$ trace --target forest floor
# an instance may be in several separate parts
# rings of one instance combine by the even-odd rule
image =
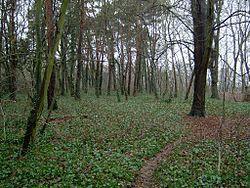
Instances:
[[[139,175],[133,185],[133,187],[142,187],[146,188],[155,187],[169,187],[167,186],[182,187],[211,186],[242,187],[247,186],[248,176],[249,172],[245,169],[243,169],[245,160],[249,157],[249,152],[242,155],[242,144],[249,144],[250,138],[250,117],[242,116],[231,118],[223,120],[222,117],[213,115],[205,118],[198,118],[187,116],[183,116],[183,123],[188,133],[172,143],[167,144],[163,150],[162,150],[149,160],[147,160],[141,169]],[[230,172],[234,174],[226,178],[220,175],[221,170],[223,167],[231,168]],[[229,154],[229,161],[233,159],[232,163],[228,164],[220,160],[228,160],[220,156]],[[196,153],[193,153],[192,149],[197,148]],[[193,169],[196,162],[198,163],[196,169]],[[238,161],[242,164],[238,166],[235,166]],[[212,174],[208,174],[209,169],[213,171]],[[184,171],[182,174],[179,170]],[[237,162],[233,161],[237,158]],[[210,147],[214,150],[212,152]],[[233,153],[227,153],[231,151]],[[174,167],[176,171],[173,171]],[[250,164],[248,160],[248,165]]]
[[[91,95],[83,95],[81,101],[76,101],[70,97],[60,97],[58,101],[59,109],[52,114],[44,135],[39,134],[39,127],[37,133],[37,138],[28,155],[22,158],[19,157],[27,116],[29,112],[30,105],[22,95],[17,103],[4,103],[3,108],[6,118],[0,117],[0,125],[5,125],[6,131],[6,139],[4,139],[3,128],[0,132],[0,187],[21,187],[50,186],[111,187],[192,187],[196,186],[211,187],[217,186],[230,187],[247,187],[250,161],[249,145],[250,111],[250,103],[226,102],[226,121],[221,125],[222,101],[207,99],[207,118],[193,118],[186,115],[190,109],[191,101],[184,101],[180,99],[175,99],[170,102],[166,100],[157,101],[151,96],[130,97],[128,101],[117,102],[115,96],[104,96],[98,99]],[[45,112],[41,124],[43,124],[47,115]]]

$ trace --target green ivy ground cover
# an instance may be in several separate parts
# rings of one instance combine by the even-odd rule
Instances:
[[[131,98],[126,102],[117,103],[115,96],[108,97],[104,96],[98,99],[91,95],[83,95],[81,101],[76,101],[69,97],[63,97],[58,100],[59,109],[52,114],[52,118],[62,118],[66,116],[73,116],[71,120],[60,123],[50,123],[47,128],[43,136],[39,134],[39,128],[36,141],[29,153],[25,158],[18,158],[26,125],[25,125],[30,106],[24,97],[20,95],[20,100],[16,103],[9,104],[7,103],[3,106],[6,116],[5,123],[6,127],[7,139],[4,140],[2,128],[0,134],[0,187],[44,187],[48,186],[63,187],[75,186],[84,187],[129,187],[138,173],[143,164],[144,160],[149,159],[162,149],[166,144],[175,140],[184,133],[180,124],[183,114],[188,112],[190,108],[190,101],[184,102],[180,99],[176,99],[170,102],[162,100],[156,101],[152,96],[139,96],[135,98]],[[242,103],[227,103],[227,113],[232,114],[241,112],[247,113],[250,105]],[[209,100],[207,104],[208,113],[213,114],[219,114],[221,107],[221,101]],[[165,177],[164,165],[157,172],[155,177]],[[161,185],[165,185],[166,179],[157,178]],[[180,171],[187,179],[190,177],[184,172]],[[173,166],[170,171],[175,171],[174,163]],[[3,117],[0,122],[3,126]],[[206,177],[209,181],[211,177]],[[243,160],[244,165],[247,162]]]

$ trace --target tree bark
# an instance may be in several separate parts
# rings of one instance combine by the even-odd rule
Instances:
[[[41,30],[40,23],[42,22],[41,18],[42,14],[42,8],[43,2],[42,0],[38,0],[35,5],[36,7],[35,23],[36,39],[36,57],[35,74],[35,93],[36,91],[35,98],[37,98],[38,97],[41,86],[41,82],[42,64],[42,47]]]
[[[194,90],[193,101],[191,111],[189,114],[192,116],[204,117],[206,113],[205,110],[205,96],[207,71],[212,45],[213,37],[214,7],[214,0],[210,0],[206,5],[206,0],[192,0],[192,12],[194,28],[194,51],[195,71]]]
[[[211,77],[211,98],[218,99],[219,99],[218,84],[218,54],[216,54],[220,52],[216,51],[219,50],[219,47],[215,47],[216,50],[214,50],[213,51],[211,55],[211,63],[209,69],[210,67]]]
[[[140,92],[141,84],[141,78],[142,70],[141,72],[142,66],[142,27],[140,18],[138,16],[137,21],[137,26],[136,46],[136,57],[135,68],[134,83],[134,87],[133,96],[135,96]]]
[[[194,70],[191,75],[191,78],[186,92],[185,99],[186,101],[188,99],[190,91],[191,91],[191,88],[193,83],[193,79],[195,75],[194,74]]]
[[[211,87],[211,94],[212,92],[211,98],[219,99],[218,84],[218,72],[219,56],[219,52],[220,46],[219,48],[220,32],[220,28],[217,28],[219,29],[215,32],[214,39],[214,50],[212,50],[211,55],[211,63],[209,68],[210,68],[212,82]],[[220,20],[222,8],[223,2],[222,0],[216,0],[216,4],[215,2],[216,8],[216,13],[217,11],[216,18],[216,24],[220,24]]]
[[[125,69],[125,56],[124,52],[123,37],[123,29],[121,29],[121,52],[120,65],[121,69],[120,74],[120,78],[121,82],[120,80],[121,90],[121,94],[124,95],[126,91],[125,82],[126,78]]]
[[[128,60],[127,64],[128,68],[128,74],[127,78],[128,76],[127,87],[127,93],[130,97],[131,93],[131,87],[132,71],[132,56],[131,47],[131,43],[132,42],[128,41],[127,48],[127,54],[128,58],[127,56]],[[129,38],[128,40],[130,40]]]
[[[48,52],[51,50],[53,43],[54,38],[53,33],[54,35],[55,30],[53,22],[53,0],[45,0],[44,5],[45,3],[46,20],[47,32],[47,36]],[[48,89],[47,98],[48,105],[48,109],[52,109],[55,110],[59,107],[57,107],[57,103],[55,99],[55,95],[56,79],[56,74],[55,65],[53,65],[53,67],[49,85]],[[54,106],[51,106],[52,105]]]
[[[99,56],[100,52],[99,53],[100,49],[99,40],[96,35],[96,63],[95,78],[95,94],[98,99],[100,95],[99,90],[100,74],[100,54]]]
[[[10,98],[11,100],[16,101],[17,83],[17,77],[16,79],[17,73],[17,59],[16,50],[17,46],[16,41],[17,40],[15,32],[15,18],[16,4],[16,0],[11,0],[11,4],[10,19],[10,57],[10,84],[9,82]]]
[[[99,84],[98,88],[99,92],[99,95],[102,95],[102,91],[103,77],[103,72],[104,64],[103,66],[104,58],[104,47],[102,44],[102,48],[101,52],[102,50],[101,54],[102,52],[101,57],[100,71],[99,78]]]
[[[75,89],[76,89],[75,93],[75,97],[76,99],[80,99],[81,97],[81,91],[80,93],[81,87],[82,71],[83,67],[82,56],[82,44],[83,40],[84,22],[85,18],[83,17],[85,16],[84,9],[85,3],[84,5],[84,0],[80,0],[80,5],[79,3],[80,9],[80,22],[79,37],[78,41],[77,56],[77,67],[76,84]]]
[[[75,93],[74,90],[75,92],[74,87],[75,89],[74,84],[74,77],[73,77],[75,69],[75,46],[76,46],[75,42],[76,38],[74,33],[72,33],[71,35],[70,42],[71,40],[70,45],[70,68],[68,77],[69,87],[71,97],[74,97]]]
[[[65,46],[67,41],[66,40],[64,37],[61,41],[61,87],[60,85],[61,91],[61,95],[64,96],[66,92],[66,79],[65,79],[67,76],[67,70],[66,59],[67,61],[66,56],[66,50]]]
[[[0,31],[0,91],[1,89],[0,94],[0,98],[3,91],[4,93],[3,74],[3,65],[5,61],[4,60],[4,51],[3,53],[4,49],[3,41],[4,37],[3,34],[4,34],[3,30],[5,29],[4,26],[6,18],[6,14],[4,10],[5,9],[4,0],[2,0],[1,3],[1,10],[2,8],[1,15],[1,20],[0,24],[1,22],[0,28],[1,26]]]
[[[48,90],[50,80],[52,73],[55,60],[54,57],[58,47],[62,34],[64,23],[66,11],[68,6],[69,0],[63,0],[61,7],[59,20],[58,20],[56,33],[55,36],[55,40],[53,45],[49,52],[48,59],[48,64],[45,71],[42,84],[41,87],[39,97],[35,104],[33,109],[30,112],[27,123],[27,127],[24,138],[21,155],[25,155],[27,153],[29,146],[31,140],[34,140],[37,125],[40,118],[42,114],[44,108],[45,98],[46,95]]]

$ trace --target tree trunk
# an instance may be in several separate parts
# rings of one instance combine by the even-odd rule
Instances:
[[[214,5],[214,0],[210,0],[206,5],[206,0],[200,0],[199,2],[196,0],[192,0],[192,12],[194,28],[194,50],[195,72],[194,90],[193,101],[192,106],[190,114],[191,116],[195,116],[204,117],[205,115],[205,93],[206,83],[207,71],[212,45],[213,37]]]
[[[117,89],[116,86],[116,78],[115,63],[115,59],[114,54],[115,56],[114,42],[114,38],[113,33],[111,30],[109,34],[111,38],[108,42],[108,52],[109,50],[108,55],[108,89],[107,94],[109,95],[111,94],[110,91],[111,93],[112,83],[115,91]],[[113,80],[113,84],[112,82]]]
[[[89,61],[86,61],[85,67],[85,71],[84,82],[85,83],[84,88],[84,93],[88,94],[86,93],[88,93],[89,81]]]
[[[100,95],[99,90],[100,74],[100,57],[99,53],[100,55],[99,49],[100,51],[99,47],[100,49],[98,38],[97,40],[97,35],[96,38],[96,63],[95,78],[95,94],[98,99]]]
[[[41,30],[40,23],[42,22],[41,18],[42,14],[42,8],[43,2],[42,0],[38,0],[35,5],[36,7],[35,23],[36,37],[36,57],[35,74],[35,93],[36,91],[35,98],[37,98],[38,97],[41,86],[41,82],[42,64],[42,47]]]
[[[10,59],[10,81],[9,85],[10,95],[10,99],[14,101],[16,100],[17,84],[17,80],[16,76],[17,72],[17,59],[16,50],[17,46],[16,41],[17,40],[15,32],[15,18],[16,4],[16,0],[11,0],[11,4],[10,21]]]
[[[212,92],[211,98],[218,99],[219,99],[218,86],[218,60],[218,55],[214,54],[213,53],[218,53],[217,51],[213,51],[211,56],[212,65],[210,65],[211,77],[212,80],[210,81],[212,82],[211,85],[211,94]],[[213,57],[214,55],[217,56],[217,57]]]
[[[62,32],[64,24],[65,16],[68,5],[69,0],[63,0],[61,7],[59,20],[58,20],[56,33],[55,36],[55,40],[53,45],[49,52],[48,59],[48,64],[45,71],[42,84],[41,87],[39,97],[29,115],[27,123],[27,127],[24,138],[22,150],[21,154],[24,155],[27,153],[29,146],[31,140],[34,140],[37,125],[43,111],[45,101],[45,97],[47,93],[50,80],[53,71],[54,61],[55,61],[54,57],[56,53],[62,34]]]
[[[128,74],[127,78],[128,76],[127,87],[127,93],[130,97],[131,93],[131,85],[132,69],[132,56],[131,47],[131,43],[132,42],[128,41],[127,50],[128,60],[127,64],[128,68]]]
[[[5,23],[7,18],[6,16],[7,16],[5,9],[5,4],[4,0],[2,0],[1,3],[1,20],[0,37],[0,67],[1,71],[0,69],[0,98],[2,93],[3,94],[6,90],[4,82],[4,76],[3,72],[6,74],[6,69],[5,67],[5,72],[3,70],[4,66],[5,61],[6,63],[5,57],[6,59],[6,56],[4,52],[4,42],[3,44],[4,38],[4,31],[6,31],[5,27]]]
[[[108,63],[108,82],[107,91],[107,95],[110,95],[111,93],[111,86],[112,82],[111,84],[112,78],[112,69],[110,61]]]
[[[47,34],[48,52],[51,50],[53,43],[54,26],[53,21],[53,0],[45,0],[45,6],[46,18]],[[57,103],[55,99],[55,95],[56,79],[55,65],[53,65],[53,67],[52,72],[48,89],[47,98],[48,105],[48,109],[56,110],[58,107],[57,108]],[[51,106],[52,105],[54,106]]]
[[[125,61],[124,48],[123,41],[123,37],[121,37],[121,52],[120,65],[121,69],[120,76],[121,94],[124,95],[125,93],[125,89],[126,91],[125,84],[126,77],[125,70]],[[121,31],[121,35],[123,35],[123,31]]]
[[[214,42],[215,46],[211,53],[211,62],[210,67],[212,83],[211,86],[211,94],[212,92],[211,98],[219,99],[218,84],[218,73],[219,55],[219,47],[220,33],[220,29],[219,27],[214,36]],[[216,4],[215,2],[217,15],[216,20],[216,24],[220,24],[220,20],[222,8],[223,2],[222,0],[216,0]]]
[[[185,59],[183,50],[181,45],[179,45],[180,47],[182,58],[184,66],[185,78],[185,87],[187,91],[188,85],[188,73]]]
[[[75,69],[75,40],[76,38],[74,32],[72,35],[71,33],[70,44],[70,68],[68,77],[69,87],[71,97],[74,97],[75,93],[73,92],[75,91],[74,88],[74,77],[73,77]]]
[[[179,80],[179,86],[178,90],[179,88],[179,92],[181,95],[184,90],[183,88],[184,88],[183,78],[182,77],[181,66],[178,62],[177,64],[177,68]]]
[[[178,88],[177,77],[176,73],[175,62],[173,61],[173,57],[172,60],[172,69],[173,73],[174,85],[174,97],[177,98],[178,96]]]
[[[191,91],[191,89],[193,82],[194,75],[194,71],[193,70],[191,77],[188,87],[186,92],[185,99],[186,101],[188,99],[190,91]]]
[[[169,94],[169,84],[170,86],[169,81],[169,76],[168,69],[169,71],[168,63],[166,63],[165,72],[165,89],[163,95],[164,96]]]
[[[102,95],[102,90],[103,76],[103,71],[104,65],[103,67],[104,59],[104,46],[102,46],[102,53],[101,51],[102,55],[101,54],[102,57],[100,67],[99,81],[99,85],[98,89],[99,91],[99,95]]]
[[[172,68],[173,77],[174,85],[174,97],[177,98],[178,96],[178,87],[177,78],[175,64],[175,53],[174,46],[171,46],[171,52]],[[170,29],[170,22],[168,25],[168,30],[170,42],[172,43],[172,39]],[[174,24],[173,25],[174,27]]]
[[[67,75],[66,57],[66,51],[65,47],[66,43],[66,39],[63,38],[61,41],[61,54],[62,52],[61,57],[62,55],[61,60],[61,88],[60,86],[61,90],[61,95],[64,96],[66,92],[66,86],[65,88],[66,83],[66,79],[65,79]]]
[[[49,98],[47,98],[48,102],[48,109],[55,110],[57,110],[58,109],[57,102],[55,98],[56,81],[56,75],[55,64],[52,70],[52,74],[50,79],[50,83],[48,89],[47,97]]]
[[[1,9],[2,9],[1,13],[0,17],[1,15],[0,21],[1,19],[0,24],[0,91],[1,89],[0,94],[0,98],[3,90],[4,90],[3,87],[3,82],[2,84],[3,80],[2,82],[3,78],[3,69],[2,69],[4,61],[3,58],[4,58],[3,53],[3,31],[4,27],[3,25],[5,21],[4,16],[5,18],[4,13],[4,1],[2,0],[1,3]]]
[[[198,69],[197,67],[196,71],[194,85],[194,90],[193,101],[191,110],[190,114],[191,116],[195,116],[204,117],[205,115],[205,89],[206,83],[207,69]]]
[[[134,83],[134,87],[133,96],[136,96],[139,91],[141,87],[141,71],[142,65],[141,67],[142,61],[142,26],[140,18],[138,18],[137,23],[137,28],[136,45],[136,57],[135,68]]]
[[[82,46],[83,38],[84,22],[85,18],[83,17],[85,16],[84,9],[85,3],[84,5],[84,0],[80,0],[80,5],[79,3],[80,9],[80,22],[79,37],[78,41],[77,56],[77,67],[76,84],[75,89],[76,89],[75,93],[75,97],[76,99],[80,99],[81,97],[81,91],[80,93],[81,88],[82,72],[83,67],[82,56]]]

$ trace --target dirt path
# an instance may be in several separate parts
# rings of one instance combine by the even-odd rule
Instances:
[[[145,162],[144,166],[142,167],[136,180],[133,184],[132,187],[135,188],[150,188],[155,187],[153,184],[153,175],[154,171],[158,168],[158,166],[166,157],[170,155],[173,150],[174,150],[175,146],[181,143],[181,139],[169,144],[165,146],[165,148],[154,157]]]
[[[240,117],[232,119],[228,119],[221,127],[221,121],[220,117],[216,116],[211,116],[204,118],[197,118],[186,116],[182,119],[184,120],[183,124],[185,125],[185,129],[188,129],[190,134],[185,137],[183,137],[176,141],[172,143],[166,145],[164,149],[157,154],[152,158],[146,161],[144,165],[141,169],[138,176],[131,187],[136,188],[148,188],[157,187],[154,185],[153,176],[154,172],[163,161],[165,159],[171,154],[178,145],[187,141],[192,141],[193,143],[198,142],[202,140],[209,139],[218,139],[220,134],[221,139],[249,139],[250,137],[249,133],[250,121],[250,117]]]

